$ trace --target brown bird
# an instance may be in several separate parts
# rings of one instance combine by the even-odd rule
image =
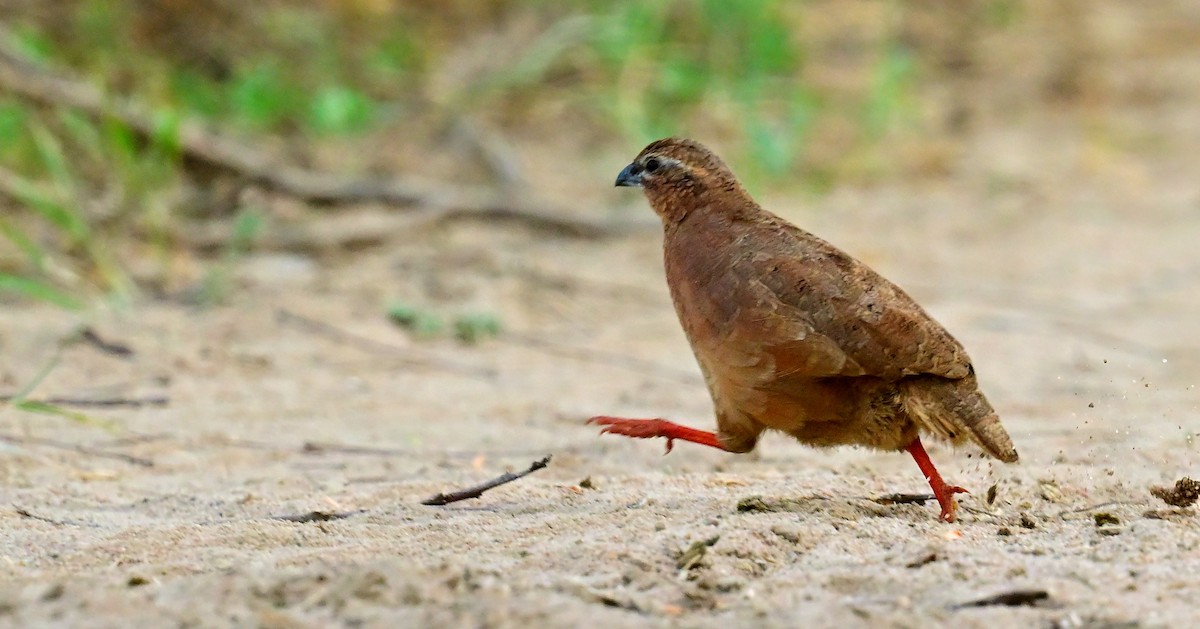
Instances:
[[[1019,456],[998,417],[978,387],[973,367],[963,347],[902,290],[842,250],[759,207],[722,160],[696,141],[672,138],[652,142],[617,177],[616,186],[641,187],[663,224],[665,273],[675,308],[713,399],[717,423],[716,434],[657,419],[631,419],[598,415],[588,421],[605,426],[603,432],[638,438],[665,437],[668,453],[677,438],[739,454],[752,450],[764,429],[778,430],[813,446],[857,445],[886,450],[907,450],[917,462],[941,507],[941,520],[955,521],[956,503],[953,494],[967,491],[944,483],[919,439],[922,433],[956,443],[971,439],[999,461],[1016,462]]]

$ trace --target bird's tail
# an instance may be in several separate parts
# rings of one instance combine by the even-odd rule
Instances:
[[[1018,454],[1009,435],[1000,422],[999,417],[978,387],[974,373],[964,378],[954,380],[931,376],[910,379],[904,382],[901,400],[905,410],[921,428],[937,436],[956,442],[968,436],[979,444],[988,454],[1006,463],[1017,462]]]

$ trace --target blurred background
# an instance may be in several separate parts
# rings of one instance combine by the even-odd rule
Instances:
[[[942,624],[966,601],[1016,588],[1047,589],[1050,605],[978,611],[992,626],[1189,626],[1198,599],[1195,512],[1171,507],[1149,490],[1195,474],[1200,448],[1200,4],[1194,0],[657,0],[0,0],[0,494],[0,616],[25,626],[68,623],[203,624],[216,612],[236,625],[287,626],[286,613],[325,627],[340,618],[394,618],[378,626],[660,626],[688,614],[696,626],[797,626],[796,618],[846,618],[839,626]],[[667,418],[709,430],[713,408],[663,284],[659,224],[638,191],[612,188],[615,176],[649,141],[675,133],[714,147],[765,206],[848,251],[906,289],[964,344],[1022,457],[1018,465],[999,465],[970,448],[929,447],[943,476],[964,488],[961,529],[939,525],[933,505],[880,505],[872,497],[928,489],[907,456],[848,448],[818,451],[772,433],[748,456],[609,437],[582,423],[593,414]],[[550,467],[474,502],[438,509],[418,501],[551,455]],[[743,513],[738,505],[751,496],[775,513]],[[703,563],[677,563],[697,549]]]
[[[717,147],[754,191],[817,198],[833,190],[902,181],[916,185],[951,180],[990,158],[984,173],[993,192],[1016,187],[1048,162],[1073,176],[1142,176],[1131,162],[1195,144],[1199,10],[1186,0],[1141,7],[1118,1],[1042,3],[1030,0],[805,2],[448,0],[269,0],[251,3],[228,0],[4,0],[0,104],[0,299],[33,298],[73,307],[94,298],[128,300],[138,295],[188,294],[210,302],[224,299],[216,268],[253,247],[306,248],[305,236],[278,236],[278,230],[330,214],[314,205],[353,209],[364,200],[353,195],[325,198],[305,188],[333,176],[336,184],[401,179],[414,193],[383,204],[396,212],[441,205],[436,195],[467,186],[474,195],[453,205],[537,205],[596,219],[638,218],[627,198],[593,191],[649,140],[672,134],[695,136]],[[366,225],[338,242],[309,243],[311,248],[336,249],[372,238]],[[285,186],[265,176],[284,168],[304,169]],[[1006,154],[1006,139],[1018,127],[1033,134]],[[253,194],[266,187],[275,205]]]

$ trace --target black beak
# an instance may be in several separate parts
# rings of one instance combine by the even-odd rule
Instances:
[[[642,178],[643,170],[641,166],[635,163],[631,163],[622,170],[617,177],[615,184],[618,187],[642,187]]]

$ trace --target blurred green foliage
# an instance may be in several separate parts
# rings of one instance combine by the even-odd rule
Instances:
[[[502,330],[501,320],[496,315],[489,313],[477,312],[464,314],[455,319],[455,336],[460,342],[470,345],[477,344],[485,339],[498,336]]]
[[[203,280],[198,300],[201,305],[210,306],[224,303],[228,298],[232,289],[232,275],[236,264],[251,248],[255,239],[261,234],[263,227],[263,220],[261,212],[257,208],[247,207],[241,210],[234,219],[230,235],[218,262],[209,267]]]
[[[692,112],[701,106],[732,107],[743,126],[740,131],[751,151],[749,162],[758,164],[774,178],[788,173],[801,150],[804,136],[820,107],[819,97],[800,79],[805,61],[800,43],[794,39],[785,10],[790,3],[773,0],[733,2],[707,0],[697,3],[590,2],[600,17],[592,47],[604,68],[614,97],[611,112],[618,126],[642,140],[684,133]]]
[[[813,132],[830,116],[850,117],[857,132],[841,150],[850,155],[881,142],[913,116],[917,63],[898,37],[886,35],[868,53],[870,69],[861,92],[848,97],[811,80],[813,43],[803,38],[807,4],[775,0],[663,0],[488,1],[477,7],[468,3],[383,5],[373,13],[354,2],[272,2],[250,6],[215,0],[192,3],[146,3],[77,0],[61,4],[62,19],[13,21],[14,44],[25,56],[48,67],[66,67],[117,94],[134,96],[153,111],[156,134],[147,143],[115,121],[90,119],[68,109],[32,107],[13,98],[0,98],[0,162],[23,211],[0,224],[0,234],[23,254],[26,264],[20,269],[0,267],[0,289],[65,304],[64,295],[97,291],[126,298],[134,290],[115,243],[134,234],[141,248],[169,260],[172,224],[179,215],[180,125],[192,118],[245,136],[278,135],[313,143],[412,125],[436,126],[457,115],[479,115],[521,122],[533,102],[557,99],[632,147],[664,135],[718,136],[740,151],[739,172],[753,183],[798,179],[818,188],[829,183],[832,166],[807,162]],[[534,15],[536,35],[503,35],[515,20],[475,15]],[[215,303],[227,289],[222,269],[209,274],[205,291]],[[1015,20],[1011,0],[994,0],[990,20]],[[458,69],[476,48],[483,51],[483,68]],[[223,270],[236,256],[227,253],[217,263]],[[903,3],[888,3],[894,12],[905,11]],[[231,243],[227,251],[242,250],[245,243]]]
[[[433,338],[441,334],[444,328],[444,324],[440,316],[430,310],[419,308],[403,302],[395,302],[388,307],[387,316],[395,324],[411,332],[414,337],[421,339]]]
[[[445,328],[442,317],[432,310],[417,307],[405,302],[397,301],[387,307],[387,316],[391,322],[406,330],[415,338],[425,340],[432,339],[442,335]],[[486,339],[498,336],[502,330],[501,320],[494,314],[486,312],[467,312],[453,318],[453,335],[459,342],[469,345],[475,345]]]

